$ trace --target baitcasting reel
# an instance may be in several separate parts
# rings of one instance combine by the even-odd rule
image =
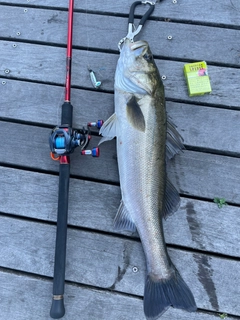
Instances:
[[[49,142],[51,153],[51,157],[55,160],[59,160],[53,155],[57,155],[58,157],[71,154],[75,149],[77,147],[81,147],[81,155],[91,155],[94,157],[99,157],[99,148],[94,148],[91,150],[86,150],[86,146],[87,147],[91,138],[90,131],[90,127],[95,127],[100,129],[103,124],[102,119],[97,121],[88,123],[87,129],[83,128],[79,130],[74,130],[67,125],[61,125],[54,128],[51,133],[49,138]]]

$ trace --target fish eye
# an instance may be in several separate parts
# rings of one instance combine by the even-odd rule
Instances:
[[[143,56],[144,59],[149,62],[153,61],[153,55],[148,53],[145,53]]]

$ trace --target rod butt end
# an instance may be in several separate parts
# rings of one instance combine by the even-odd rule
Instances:
[[[65,311],[63,295],[59,296],[58,295],[54,295],[53,297],[52,304],[51,308],[50,313],[51,318],[55,319],[59,319],[63,317],[65,313]]]

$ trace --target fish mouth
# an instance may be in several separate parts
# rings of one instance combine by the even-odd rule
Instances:
[[[130,48],[132,51],[133,51],[140,48],[144,47],[148,47],[148,43],[147,42],[143,40],[139,40],[139,41],[131,43]]]

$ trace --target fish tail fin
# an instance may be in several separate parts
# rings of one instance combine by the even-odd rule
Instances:
[[[190,290],[176,269],[174,267],[175,271],[169,279],[159,280],[156,281],[149,273],[147,276],[144,294],[144,311],[145,315],[148,320],[155,320],[159,317],[171,306],[175,308],[183,309],[189,312],[193,312],[197,309],[195,301],[193,296]]]

